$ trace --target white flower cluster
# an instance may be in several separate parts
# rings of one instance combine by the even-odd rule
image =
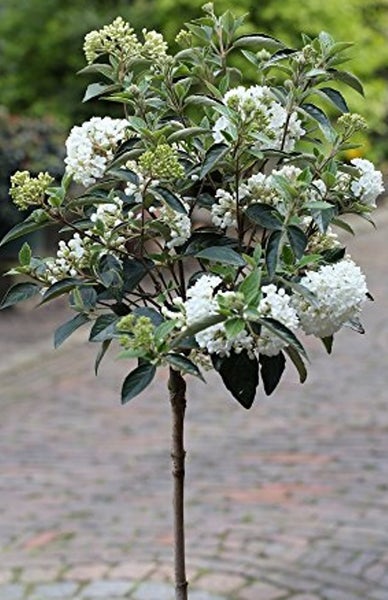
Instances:
[[[165,204],[160,207],[150,207],[149,212],[155,215],[159,223],[162,223],[168,227],[170,231],[170,239],[166,244],[169,249],[181,245],[188,240],[191,234],[191,218],[186,214],[176,211],[166,204]],[[188,210],[188,206],[183,202],[184,207]]]
[[[366,299],[367,289],[365,277],[360,268],[348,257],[332,265],[321,266],[317,271],[310,271],[301,279],[300,284],[306,288],[315,295],[317,306],[301,295],[294,295],[293,302],[298,314],[302,328],[306,334],[312,334],[318,337],[328,337],[338,331],[347,321],[358,316]]]
[[[128,126],[128,122],[124,119],[113,119],[109,117],[93,117],[88,121],[84,122],[81,126],[74,126],[71,131],[66,141],[66,145],[67,155],[65,159],[66,168],[66,172],[73,176],[74,180],[86,187],[93,184],[104,175],[108,163],[113,159],[114,153],[120,143],[125,139]]]
[[[55,259],[50,258],[46,262],[46,271],[45,275],[47,282],[51,285],[59,281],[68,277],[76,277],[79,271],[86,263],[85,259],[88,251],[87,246],[91,243],[89,239],[82,238],[79,233],[75,233],[73,237],[67,242],[61,240],[58,245],[58,251]]]
[[[128,225],[131,220],[134,216],[134,213],[130,211],[124,217],[123,210],[123,202],[119,197],[115,196],[110,202],[98,204],[95,212],[91,215],[90,219],[94,225],[91,229],[86,232],[88,235],[98,236],[101,244],[118,249],[124,249],[124,244],[126,239],[123,234],[124,230],[123,225]]]
[[[263,295],[258,307],[258,310],[262,317],[269,317],[275,319],[284,325],[293,332],[297,330],[299,323],[298,315],[291,302],[291,298],[282,288],[277,289],[275,285],[271,284],[262,288]],[[264,327],[262,327],[261,334],[258,340],[258,349],[260,353],[269,356],[276,356],[282,349],[288,345],[284,340]]]
[[[143,202],[143,198],[146,188],[150,188],[152,185],[156,187],[159,183],[159,180],[152,180],[151,183],[149,178],[145,177],[139,165],[134,161],[128,161],[126,164],[126,168],[134,172],[137,176],[138,180],[137,184],[131,182],[127,182],[124,190],[126,195],[132,197],[134,201],[139,204]]]
[[[360,175],[358,179],[353,180],[350,187],[353,194],[363,203],[372,207],[376,207],[376,199],[384,190],[382,173],[374,168],[373,163],[368,160],[360,158],[356,158],[350,161],[358,170]]]
[[[216,192],[215,196],[218,201],[211,206],[211,217],[214,225],[221,228],[226,228],[232,226],[237,227],[237,213],[236,198],[231,194],[225,190],[220,188]]]
[[[257,133],[256,144],[258,148],[266,148],[281,149],[285,151],[292,151],[295,146],[295,142],[300,139],[305,132],[295,110],[289,115],[285,108],[277,101],[269,87],[256,85],[248,88],[240,86],[228,91],[225,95],[223,101],[226,106],[237,113],[238,117],[248,128]],[[233,128],[233,124],[230,118],[224,115],[215,122],[213,129],[213,136],[216,142],[228,140],[224,133]]]
[[[163,309],[164,315],[168,318],[176,319],[178,328],[187,328],[213,316],[220,314],[220,303],[226,303],[231,306],[242,302],[238,292],[228,291],[215,291],[223,283],[220,277],[213,275],[203,275],[188,289],[186,302],[179,298],[174,301],[178,312]],[[216,354],[222,356],[229,356],[232,350],[237,353],[246,350],[252,357],[256,351],[269,356],[275,356],[288,344],[263,326],[259,337],[244,329],[235,336],[228,336],[223,322],[210,326],[194,335],[200,349],[206,349],[209,354]],[[291,330],[296,331],[299,321],[295,308],[291,305],[291,297],[282,289],[277,289],[275,285],[271,284],[262,288],[263,295],[258,306],[258,311],[262,317],[270,317],[279,321]]]

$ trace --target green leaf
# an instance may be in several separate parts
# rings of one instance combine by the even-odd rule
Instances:
[[[140,316],[144,316],[150,319],[154,326],[157,327],[163,323],[163,317],[158,311],[151,307],[137,307],[132,311],[134,315]]]
[[[142,392],[152,381],[156,372],[156,367],[150,363],[144,363],[139,366],[130,373],[127,376],[124,381],[121,392],[121,401],[123,405]]]
[[[247,208],[245,213],[248,218],[255,223],[266,229],[275,230],[280,230],[282,227],[283,219],[280,213],[272,206],[267,204],[261,203],[256,203]]]
[[[183,373],[187,373],[199,378],[200,379],[205,382],[205,380],[202,374],[196,365],[190,360],[186,357],[180,354],[172,353],[168,353],[166,357],[167,362],[177,369]]]
[[[84,324],[90,320],[86,314],[80,313],[68,321],[57,328],[54,334],[54,345],[55,349],[59,347],[71,334]]]
[[[353,229],[348,223],[341,219],[337,218],[334,218],[331,223],[336,226],[340,228],[354,236],[355,234],[354,230]]]
[[[319,211],[329,209],[333,210],[333,205],[328,202],[324,201],[309,201],[304,204],[304,208],[306,208],[312,210]]]
[[[276,388],[281,379],[285,366],[285,358],[283,353],[279,352],[276,356],[267,356],[260,353],[259,360],[262,369],[260,370],[265,392],[269,396]]]
[[[241,353],[232,352],[229,357],[219,357],[217,354],[212,356],[213,365],[215,369],[220,375],[226,388],[230,391],[232,395],[244,408],[249,409],[252,405],[254,401],[259,380],[258,363],[256,358],[251,359],[244,349]]]
[[[23,236],[33,232],[39,230],[52,224],[52,222],[48,218],[45,222],[37,222],[29,217],[28,219],[16,225],[1,239],[0,246],[2,246],[9,242],[19,238]]]
[[[255,300],[257,296],[260,292],[260,288],[261,274],[259,270],[255,269],[241,282],[239,286],[239,290],[244,296],[245,300],[248,305]]]
[[[167,139],[169,143],[185,140],[195,136],[199,136],[204,134],[209,133],[209,129],[202,127],[189,127],[177,131],[169,135]]]
[[[117,258],[110,254],[106,254],[101,257],[97,269],[97,273],[99,278],[103,285],[107,288],[121,288],[123,281],[123,277],[122,266],[120,262]]]
[[[216,143],[210,147],[206,154],[200,170],[199,177],[204,178],[208,173],[214,169],[214,168],[229,151],[231,149],[226,144],[220,143]]]
[[[270,50],[275,50],[279,48],[283,48],[284,44],[280,41],[273,37],[263,33],[256,33],[252,34],[248,34],[239,36],[234,42],[233,46],[236,48],[248,46],[256,46],[259,48],[264,48]]]
[[[69,292],[82,283],[80,280],[73,278],[66,278],[59,281],[50,286],[44,294],[42,300],[40,304],[43,304],[53,299]]]
[[[295,366],[299,374],[300,383],[304,383],[307,377],[307,370],[303,361],[296,349],[291,346],[289,346],[284,349],[287,354]]]
[[[26,241],[21,248],[18,255],[19,262],[21,266],[29,266],[30,264],[31,259],[32,255],[31,249],[28,243]]]
[[[332,88],[328,87],[319,88],[319,91],[329,98],[333,105],[337,108],[343,113],[350,112],[348,107],[345,99],[342,94],[338,91]]]
[[[356,91],[361,95],[364,96],[364,91],[363,86],[360,80],[353,74],[346,71],[339,71],[336,69],[328,69],[328,72],[331,78],[344,83]]]
[[[331,139],[333,135],[333,129],[330,121],[322,109],[310,103],[306,103],[301,105],[301,109],[306,113],[313,119],[318,122],[320,128],[324,134],[328,139]]]
[[[218,314],[216,315],[212,315],[203,319],[192,325],[180,334],[173,340],[171,344],[171,348],[179,347],[182,342],[200,332],[212,326],[225,320],[225,316]]]
[[[102,343],[101,347],[96,357],[94,368],[95,375],[97,376],[100,364],[107,351],[111,344],[112,340],[108,339],[107,339],[102,342]]]
[[[110,79],[113,80],[114,76],[114,72],[113,67],[109,65],[104,63],[94,63],[89,65],[78,71],[78,74],[92,74],[97,73],[101,74]]]
[[[167,189],[162,187],[157,187],[153,189],[159,197],[160,196],[174,211],[184,214],[187,214],[187,211],[181,200],[174,194]]]
[[[41,289],[39,285],[29,282],[25,283],[20,283],[16,284],[9,289],[4,296],[2,300],[0,305],[0,309],[4,309],[11,306],[28,299],[38,294]]]
[[[292,331],[282,323],[277,320],[270,317],[264,317],[256,319],[258,323],[259,323],[284,341],[289,345],[295,348],[303,356],[307,358],[306,352],[303,346]]]
[[[87,87],[84,97],[83,96],[82,102],[86,102],[94,98],[96,98],[109,92],[114,91],[120,89],[120,86],[117,84],[93,83]]]
[[[296,258],[300,259],[303,255],[308,243],[308,239],[303,230],[298,227],[294,225],[289,225],[287,228],[287,235],[292,249]]]
[[[276,271],[279,255],[280,245],[283,235],[281,231],[273,231],[269,237],[267,242],[265,258],[268,275],[271,280],[274,275]]]
[[[90,332],[89,341],[98,342],[103,342],[107,340],[110,340],[117,336],[116,325],[120,319],[117,315],[111,313],[107,313],[99,316],[94,323]]]
[[[238,317],[233,317],[228,319],[224,322],[224,326],[226,331],[227,337],[230,339],[234,339],[240,333],[244,330],[245,326],[245,324],[244,320]]]
[[[321,338],[323,344],[328,354],[331,354],[334,340],[334,336],[332,335],[327,337]]]
[[[197,259],[205,259],[210,261],[239,267],[247,265],[245,261],[238,252],[227,246],[212,246],[202,250],[194,255]]]
[[[172,319],[163,322],[155,329],[154,334],[155,341],[158,343],[163,342],[174,329],[176,326],[176,321]],[[180,313],[177,313],[177,317],[178,315]]]
[[[136,288],[136,287],[142,280],[152,268],[155,265],[152,261],[145,259],[141,261],[137,259],[129,259],[125,258],[123,262],[123,271],[124,291],[129,292]]]

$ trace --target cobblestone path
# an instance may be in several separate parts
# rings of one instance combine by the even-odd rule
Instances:
[[[208,375],[208,386],[190,380],[186,447],[188,451],[187,494],[188,564],[191,600],[388,600],[388,298],[387,249],[388,220],[386,210],[380,210],[378,233],[366,230],[358,237],[352,254],[369,275],[368,282],[376,301],[367,305],[363,320],[367,333],[363,337],[347,329],[337,336],[333,357],[328,357],[316,340],[306,339],[312,363],[306,385],[300,386],[292,366],[274,397],[260,396],[251,411],[246,412],[225,394],[215,375]],[[91,374],[96,347],[83,343],[84,335],[53,353],[48,336],[54,321],[63,322],[61,306],[29,312],[21,310],[0,314],[1,382],[0,490],[0,600],[124,600],[172,600],[171,573],[171,529],[169,443],[169,411],[163,374],[147,393],[122,408],[119,403],[119,387],[126,370],[124,363],[108,357],[97,379]]]

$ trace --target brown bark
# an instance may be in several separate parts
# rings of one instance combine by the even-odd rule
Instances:
[[[184,513],[184,488],[185,466],[184,433],[184,421],[186,405],[186,383],[179,371],[170,368],[170,373],[168,385],[172,412],[172,441],[171,452],[172,464],[173,486],[174,534],[174,563],[175,585],[175,600],[187,600],[188,597],[185,562],[185,536]]]

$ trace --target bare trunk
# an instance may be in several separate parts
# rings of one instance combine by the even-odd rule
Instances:
[[[186,405],[186,384],[180,373],[170,367],[170,373],[168,386],[170,394],[170,399],[172,410],[172,444],[171,449],[173,482],[174,486],[173,495],[174,527],[174,561],[175,583],[175,600],[187,600],[188,597],[185,562],[185,541],[184,518],[184,488],[185,466],[184,433],[184,421]]]

